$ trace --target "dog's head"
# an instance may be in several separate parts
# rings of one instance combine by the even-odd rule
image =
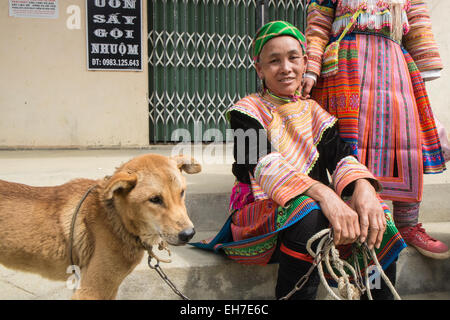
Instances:
[[[129,232],[137,236],[145,243],[149,245],[154,245],[162,239],[173,245],[182,245],[188,242],[194,235],[194,226],[187,214],[185,203],[186,182],[181,170],[191,174],[201,172],[201,165],[192,158],[181,156],[167,157],[155,154],[147,154],[133,159],[118,168],[113,176],[106,180],[103,190],[103,198],[107,201],[113,201],[115,209],[119,213],[122,223]]]

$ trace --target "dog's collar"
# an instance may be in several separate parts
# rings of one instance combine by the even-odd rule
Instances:
[[[74,265],[73,256],[73,244],[74,240],[75,224],[78,213],[83,203],[91,192],[97,187],[97,184],[90,187],[83,196],[79,202],[73,214],[70,228],[69,239],[69,256],[72,267]]]
[[[157,262],[159,265],[159,262],[170,263],[171,261],[171,259],[165,259],[158,256],[153,252],[153,246],[149,245],[143,241],[139,236],[138,238],[139,240],[144,249],[148,252],[149,257],[153,258],[158,261]],[[162,241],[158,244],[158,248],[161,252],[163,250],[167,251],[169,256],[171,256],[171,253],[167,246],[167,242],[163,241]]]

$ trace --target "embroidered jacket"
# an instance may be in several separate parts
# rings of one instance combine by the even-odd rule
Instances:
[[[381,191],[381,186],[367,168],[356,160],[352,155],[349,145],[339,138],[339,134],[335,125],[337,119],[330,115],[313,100],[299,100],[295,102],[282,104],[267,95],[253,94],[242,99],[227,111],[231,126],[235,133],[234,150],[235,162],[233,166],[233,172],[239,182],[251,185],[252,193],[255,200],[272,198],[277,204],[283,206],[296,197],[302,194],[314,184],[319,182],[329,185],[327,169],[332,178],[332,185],[339,196],[347,196],[352,194],[352,182],[360,178],[367,178],[375,187],[377,191]]]

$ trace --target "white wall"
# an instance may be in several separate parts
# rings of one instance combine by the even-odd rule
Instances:
[[[450,1],[446,0],[427,0],[429,10],[431,15],[433,32],[437,43],[438,43],[442,60],[443,60],[444,68],[442,72],[441,78],[431,81],[426,83],[427,90],[429,95],[431,105],[435,115],[439,120],[447,129],[450,134],[450,84],[450,33],[448,29],[448,24],[450,9]]]
[[[25,18],[9,17],[8,0],[0,0],[0,147],[80,147],[143,146],[148,145],[148,79],[147,66],[144,62],[144,72],[122,71],[87,71],[86,56],[85,0],[59,0],[59,19]],[[79,29],[70,30],[65,24],[70,15],[65,11],[69,5],[78,5],[81,10],[81,24]],[[144,51],[143,60],[147,62],[147,46],[146,1],[143,0],[143,37]]]
[[[148,75],[146,62],[143,72],[87,71],[86,56],[85,0],[59,0],[59,19],[13,18],[8,15],[8,0],[0,0],[0,148],[19,147],[29,148],[88,147],[144,146],[148,144]],[[428,83],[427,87],[434,112],[441,122],[450,130],[450,99],[448,95],[450,76],[450,33],[447,26],[450,0],[428,0],[434,31],[440,50],[444,65],[441,78]],[[69,5],[78,5],[81,9],[81,29],[69,30],[65,23],[70,16],[65,11]],[[146,22],[147,1],[143,0],[143,27],[144,63],[147,59]]]

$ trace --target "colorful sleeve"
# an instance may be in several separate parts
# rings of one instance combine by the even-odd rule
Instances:
[[[325,48],[329,41],[333,22],[335,14],[335,4],[330,0],[311,0],[307,10],[307,27],[305,33],[307,44],[307,49],[308,61],[307,72],[311,72],[320,77],[320,74],[322,62],[322,58]]]
[[[341,159],[337,165],[335,170],[332,176],[332,181],[334,188],[335,192],[342,197],[351,196],[353,193],[353,186],[352,182],[362,178],[367,179],[374,187],[377,192],[379,192],[382,190],[382,186],[378,181],[368,169],[368,168],[359,162],[354,156],[348,156]]]
[[[438,47],[433,35],[431,25],[431,21],[425,1],[415,0],[411,0],[411,4],[407,11],[407,16],[410,27],[409,32],[405,35],[403,40],[405,48],[411,55],[420,71],[424,71],[442,69],[443,66]]]
[[[302,194],[318,181],[311,178],[306,174],[300,172],[285,160],[281,154],[277,152],[272,152],[260,159],[257,164],[254,171],[254,177],[259,186],[263,189],[266,194],[279,205],[285,207],[289,201]]]

